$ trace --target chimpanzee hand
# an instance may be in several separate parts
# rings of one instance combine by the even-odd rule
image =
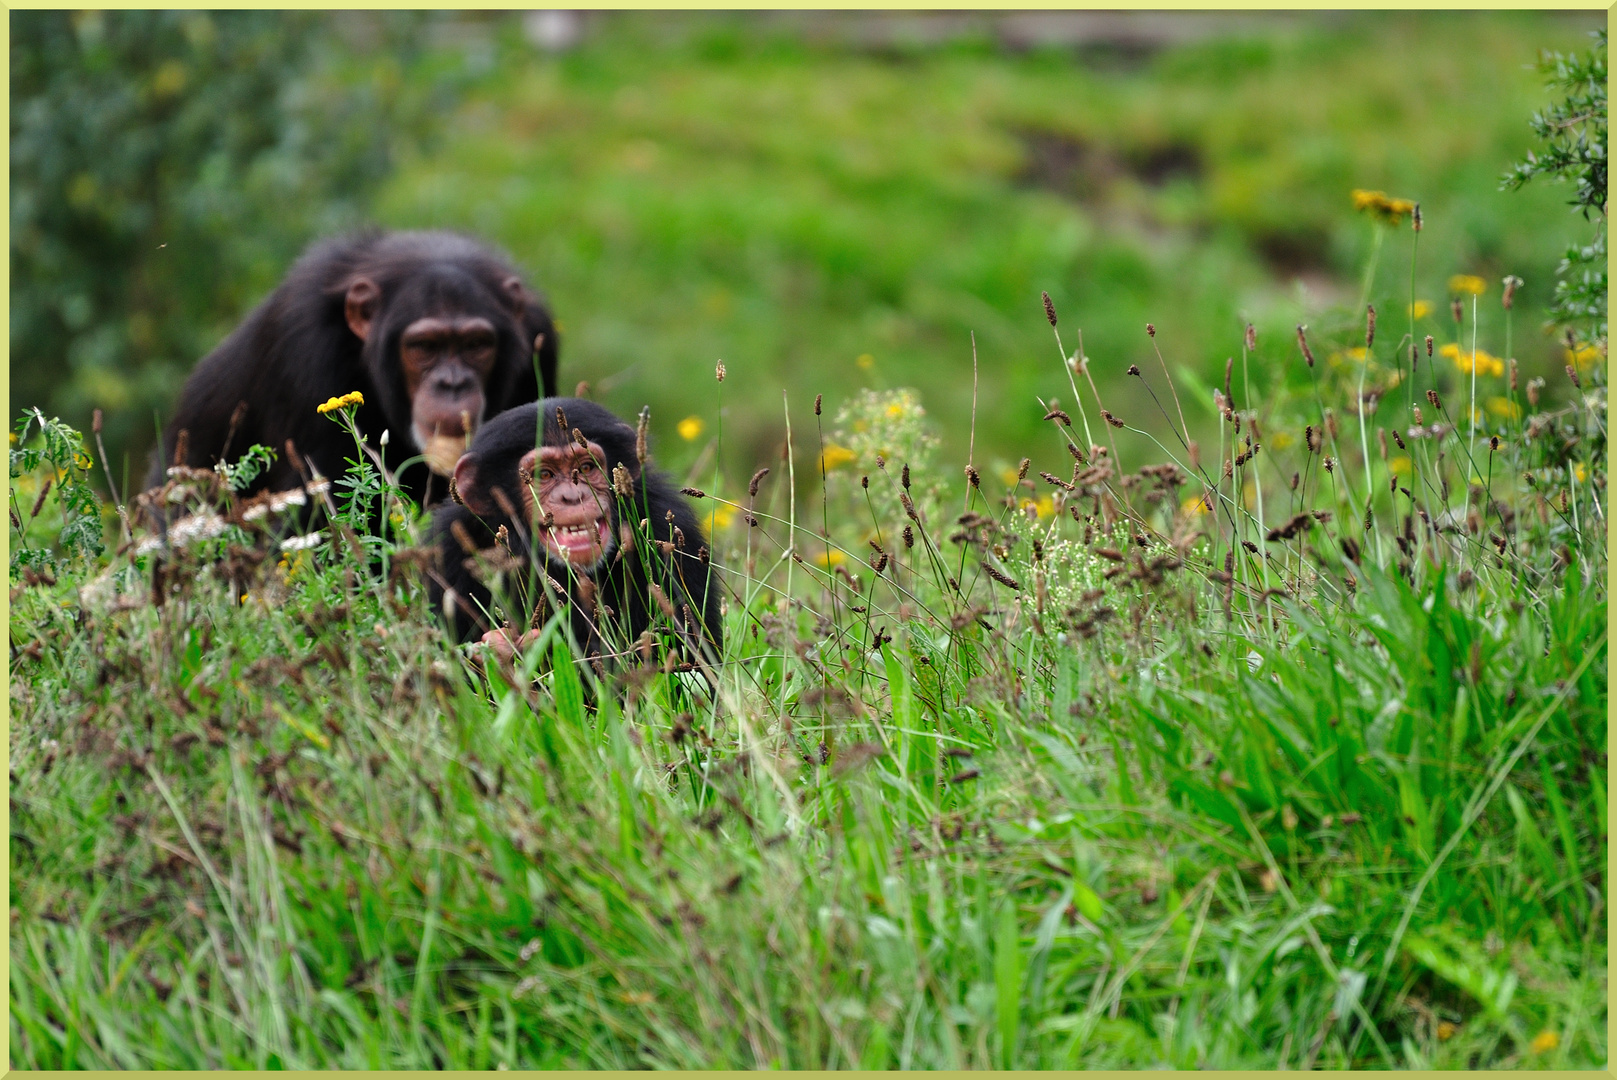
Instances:
[[[530,629],[514,641],[511,635],[513,631],[505,626],[485,633],[481,639],[481,644],[489,647],[500,662],[513,662],[516,656],[535,642],[541,635],[541,629]]]

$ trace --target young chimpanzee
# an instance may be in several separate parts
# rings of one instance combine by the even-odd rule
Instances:
[[[258,442],[269,446],[279,457],[252,489],[283,490],[301,480],[285,449],[287,440],[326,477],[340,477],[356,451],[349,436],[316,409],[324,400],[358,390],[365,397],[355,420],[374,448],[385,430],[391,433],[384,457],[392,471],[419,453],[428,462],[403,471],[398,481],[417,503],[445,495],[448,475],[482,419],[524,402],[555,392],[558,337],[547,307],[501,256],[467,237],[445,232],[369,233],[322,242],[309,249],[275,291],[192,372],[165,435],[148,485],[160,484],[185,434],[180,464],[207,467]]]
[[[716,659],[722,642],[717,576],[695,513],[669,480],[645,461],[645,436],[596,403],[576,398],[549,398],[509,410],[485,424],[454,468],[455,504],[446,504],[435,513],[432,530],[437,564],[429,578],[432,603],[451,617],[458,640],[481,639],[507,654],[512,641],[492,616],[494,597],[486,580],[498,576],[507,618],[516,624],[513,636],[542,623],[549,604],[569,603],[573,637],[589,655],[621,655],[649,628],[658,610],[671,614],[689,655],[701,654],[704,639]]]

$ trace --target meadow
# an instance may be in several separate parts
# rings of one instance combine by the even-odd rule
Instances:
[[[693,665],[664,621],[650,649],[609,665],[576,655],[559,623],[512,663],[447,641],[422,587],[424,522],[355,446],[355,476],[276,501],[243,497],[253,464],[177,473],[144,500],[169,508],[167,540],[151,533],[134,494],[102,495],[114,474],[98,419],[78,431],[43,411],[20,411],[11,444],[10,1064],[37,1068],[849,1067],[1604,1068],[1607,1061],[1607,382],[1604,334],[1567,343],[1540,335],[1554,258],[1523,288],[1465,258],[1454,217],[1352,184],[1320,187],[1320,216],[1351,241],[1350,287],[1328,305],[1243,318],[1233,283],[1205,317],[1196,297],[1218,293],[1218,245],[1198,254],[1207,292],[1124,308],[1134,344],[1102,355],[1087,306],[1036,261],[1004,288],[1016,313],[963,333],[859,366],[861,328],[781,379],[700,342],[702,283],[661,276],[667,336],[615,314],[577,326],[566,370],[627,416],[653,402],[653,455],[695,492],[724,581],[726,647]],[[408,169],[381,202],[395,213],[470,160],[464,152]],[[613,387],[613,334],[624,352],[679,358]],[[576,78],[620,55],[604,46],[568,58]],[[848,267],[882,262],[874,239],[846,248]],[[358,528],[385,498],[386,537]],[[751,46],[696,43],[737,64]],[[916,62],[945,81],[958,56]]]

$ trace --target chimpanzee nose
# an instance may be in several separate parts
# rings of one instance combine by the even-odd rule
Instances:
[[[471,372],[463,369],[436,372],[433,377],[433,387],[437,392],[446,396],[463,396],[471,393],[477,389],[477,380]]]

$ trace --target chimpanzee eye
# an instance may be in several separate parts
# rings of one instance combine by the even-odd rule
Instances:
[[[549,482],[554,478],[554,474],[552,470],[548,468],[541,468],[538,473],[539,477],[542,482]]]
[[[595,463],[591,460],[586,459],[579,467],[581,472],[591,472],[595,467]]]

